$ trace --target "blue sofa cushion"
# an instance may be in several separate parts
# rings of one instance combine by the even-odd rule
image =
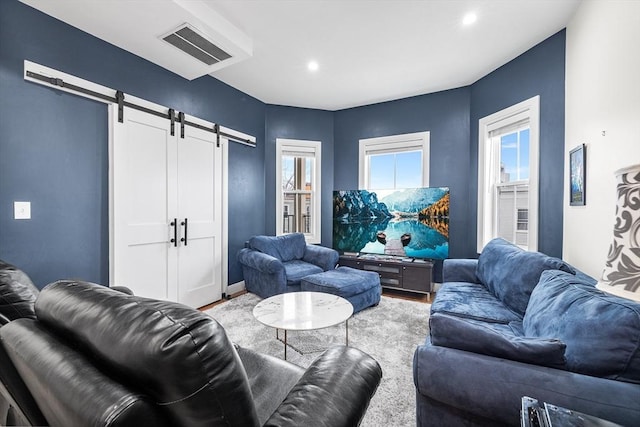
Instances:
[[[524,315],[532,291],[538,283],[542,272],[551,269],[561,270],[575,274],[575,270],[570,265],[559,259],[536,252],[525,251],[501,238],[497,238],[490,241],[485,247],[479,257],[476,274],[482,283],[507,306],[519,314]]]
[[[521,322],[512,322],[508,324],[490,323],[436,313],[430,317],[429,323],[431,341],[434,345],[462,350],[521,362],[558,368],[563,368],[565,364],[565,344],[558,339],[532,338],[523,336]]]
[[[287,286],[293,286],[300,285],[301,279],[307,276],[323,272],[322,268],[310,263],[300,260],[291,260],[283,263],[286,274]]]
[[[605,293],[593,287],[590,282],[581,277],[558,271],[547,271],[541,274],[540,283],[533,291],[523,322],[524,333],[529,336],[558,338],[566,343],[567,369],[583,374],[631,382],[640,384],[640,303]]]
[[[249,241],[249,247],[274,257],[284,262],[303,258],[306,246],[306,242],[303,233],[294,233],[278,236],[253,236]]]
[[[480,283],[480,282],[476,275],[478,259],[445,259],[443,262],[442,272],[443,278],[443,282],[459,282]]]
[[[431,314],[440,313],[471,319],[481,320],[486,322],[501,323],[505,324],[514,321],[522,321],[522,316],[514,312],[507,307],[491,293],[487,289],[484,285],[475,283],[463,282],[448,282],[442,284],[436,295],[435,299],[431,307]]]

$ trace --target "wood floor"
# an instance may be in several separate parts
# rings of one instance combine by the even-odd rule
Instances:
[[[431,303],[435,297],[435,293],[427,294],[421,294],[410,292],[397,290],[387,289],[383,288],[382,295],[389,297],[402,299],[414,301],[418,302]]]
[[[408,292],[396,290],[387,289],[383,289],[382,295],[393,298],[396,298],[425,303],[431,303],[434,297],[435,297],[435,293],[427,294],[419,294]],[[224,303],[227,299],[222,299],[220,300],[200,308],[199,309],[200,311],[204,311],[209,309],[217,305]],[[246,293],[248,291],[244,290],[229,296],[233,298]]]

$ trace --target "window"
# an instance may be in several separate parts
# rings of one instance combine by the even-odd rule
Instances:
[[[366,139],[360,140],[359,157],[359,188],[364,189],[372,189],[381,190],[386,189],[427,187],[429,180],[429,132],[416,133]]]
[[[478,192],[478,253],[492,238],[501,237],[528,250],[537,250],[538,202],[538,169],[539,97],[537,96],[479,120]]]
[[[528,209],[517,209],[517,231],[527,231],[528,229]]]
[[[321,235],[320,206],[321,208],[320,192],[321,142],[283,139],[276,139],[276,167],[278,171],[276,181],[276,234],[279,235],[296,232],[304,233],[308,243],[320,243]]]

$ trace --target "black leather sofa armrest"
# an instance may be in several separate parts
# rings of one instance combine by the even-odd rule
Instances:
[[[247,375],[260,425],[264,423],[283,401],[305,372],[303,368],[278,358],[235,345],[237,351]]]
[[[17,319],[0,328],[0,338],[8,357],[30,392],[33,399],[48,422],[33,425],[72,426],[164,426],[172,424],[163,409],[145,397],[113,379],[91,362],[97,361],[86,357],[67,342],[61,340],[41,323],[32,319]]]
[[[338,346],[328,350],[316,359],[289,393],[282,403],[266,422],[265,426],[305,426],[350,427],[359,425],[378,386],[382,377],[382,371],[379,364],[370,356],[355,348]]]
[[[133,291],[129,288],[125,286],[118,285],[116,286],[112,286],[111,289],[113,289],[125,294],[130,295],[134,295]]]
[[[4,325],[10,322],[10,319],[8,318],[4,315],[0,313],[0,326],[3,325]]]
[[[24,382],[15,368],[4,347],[0,337],[0,397],[3,401],[3,409],[7,409],[0,414],[0,425],[30,425],[34,426],[47,425],[48,423],[44,416],[41,412]]]

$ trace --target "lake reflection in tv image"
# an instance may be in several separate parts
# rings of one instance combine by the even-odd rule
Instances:
[[[340,252],[352,252],[394,255],[418,258],[443,259],[448,258],[449,246],[449,189],[445,187],[375,191],[359,190],[349,190],[333,191],[333,247]]]

